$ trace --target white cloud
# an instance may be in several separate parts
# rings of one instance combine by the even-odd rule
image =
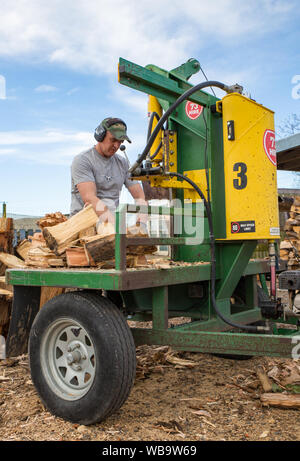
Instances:
[[[0,155],[7,155],[12,154],[16,152],[16,149],[8,148],[3,148],[5,149],[0,148]]]
[[[152,62],[164,68],[171,68],[207,46],[208,42],[217,46],[241,46],[244,39],[248,40],[251,34],[256,37],[278,31],[287,24],[287,19],[297,12],[297,2],[293,0],[253,0],[247,3],[239,0],[216,0],[212,2],[191,2],[187,5],[181,0],[140,0],[113,0],[88,0],[70,0],[45,2],[41,0],[16,0],[12,9],[10,0],[1,0],[0,55],[35,60],[51,62],[83,72],[103,74],[116,73],[116,64],[120,55],[144,66]],[[19,35],[16,30],[22,31]]]
[[[80,88],[77,87],[73,88],[68,91],[67,90],[67,95],[70,96],[75,93],[79,91],[79,89]]]
[[[0,155],[11,157],[13,156],[14,160],[19,159],[25,159],[33,163],[57,165],[70,165],[73,157],[79,153],[89,148],[95,144],[93,133],[87,132],[76,132],[53,130],[38,130],[34,131],[20,131],[0,132]],[[145,137],[141,134],[137,132],[131,131],[130,136],[132,140],[132,144],[125,143],[127,152],[126,153],[131,163],[135,160],[137,156],[141,151],[145,144]],[[121,155],[125,155],[120,152]]]
[[[87,143],[91,142],[92,137],[91,133],[85,132],[77,132],[53,130],[47,129],[48,130],[32,131],[14,131],[0,132],[0,145],[32,145],[39,144],[67,143],[76,144]]]
[[[43,93],[43,92],[45,93],[58,91],[58,87],[57,89],[55,86],[44,84],[41,85],[35,88],[35,92]]]

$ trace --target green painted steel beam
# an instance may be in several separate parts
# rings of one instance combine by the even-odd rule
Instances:
[[[12,285],[35,286],[42,286],[73,287],[89,289],[98,289],[102,288],[108,290],[120,290],[120,271],[112,270],[92,270],[84,269],[80,270],[62,269],[64,270],[46,269],[10,269],[6,271],[6,282]]]
[[[119,82],[122,84],[164,100],[166,100],[172,103],[189,88],[194,86],[186,83],[185,88],[181,88],[178,83],[174,80],[131,62],[120,57],[119,64]],[[200,91],[190,96],[190,101],[194,102],[203,106],[209,105],[210,99],[210,95]]]
[[[151,345],[168,345],[177,349],[181,350],[205,353],[210,353],[265,356],[275,356],[291,358],[295,345],[295,339],[293,342],[293,334],[289,337],[285,336],[254,334],[219,332],[178,331],[174,328],[166,330],[157,330],[133,328],[131,330],[137,346],[146,344]]]
[[[152,321],[154,329],[168,329],[168,286],[163,286],[161,287],[157,287],[153,288],[152,293]]]
[[[204,263],[200,265],[182,266],[171,266],[167,269],[155,269],[149,268],[136,270],[134,269],[127,269],[126,271],[114,270],[101,270],[85,269],[77,270],[67,269],[61,270],[49,269],[10,269],[6,271],[6,279],[7,283],[13,285],[36,286],[45,286],[74,287],[90,289],[120,290],[127,290],[192,282],[204,280],[208,280],[210,276],[210,263]]]
[[[69,269],[8,269],[6,272],[6,283],[13,285],[36,286],[49,286],[74,287],[90,289],[123,290],[135,289],[174,284],[187,283],[198,281],[210,280],[210,263],[203,263],[203,264],[187,266],[171,266],[167,269],[153,269],[149,268],[136,270],[132,269],[127,269],[126,271],[84,269],[79,270]],[[250,261],[243,275],[248,275],[270,271],[266,261],[258,262],[254,261]],[[217,279],[220,278],[219,270],[217,267]]]
[[[217,317],[211,319],[206,321],[195,321],[181,325],[177,326],[176,329],[180,330],[191,331],[220,331],[224,332],[225,331],[232,330],[233,327],[227,324]],[[245,325],[253,323],[262,320],[261,312],[260,308],[256,307],[233,315],[228,316],[229,320],[241,325]],[[188,315],[188,312],[185,313]]]
[[[222,278],[216,291],[216,298],[219,299],[230,298],[236,287],[240,279],[242,273],[243,273],[256,246],[256,241],[246,241],[236,244],[228,244],[223,246],[222,250],[222,267],[224,275]]]

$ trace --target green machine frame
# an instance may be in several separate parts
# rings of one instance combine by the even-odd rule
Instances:
[[[14,286],[14,297],[11,323],[7,341],[7,356],[18,355],[26,351],[29,331],[39,307],[40,288],[48,286],[100,291],[104,290],[109,298],[122,309],[129,319],[139,321],[152,320],[152,328],[131,328],[136,345],[146,344],[169,345],[179,350],[238,355],[259,355],[291,357],[299,331],[297,318],[269,320],[269,333],[255,334],[240,331],[223,322],[216,314],[213,308],[210,295],[211,271],[209,232],[205,210],[199,218],[195,202],[185,212],[192,223],[201,218],[204,230],[203,241],[198,245],[190,245],[189,236],[183,232],[179,236],[148,238],[127,237],[123,230],[127,213],[146,211],[150,214],[170,215],[181,219],[183,211],[174,207],[134,207],[122,204],[116,213],[115,269],[108,270],[72,269],[11,269],[6,272],[6,282]],[[194,125],[183,116],[183,105],[170,117],[168,129],[176,131],[178,142],[178,172],[208,168],[210,172],[210,194],[215,237],[221,239],[225,236],[224,173],[222,167],[223,162],[222,129],[221,115],[211,110],[218,98],[199,90],[191,96],[190,100],[203,106],[203,115]],[[216,241],[216,302],[225,317],[241,325],[264,323],[259,304],[258,289],[268,295],[265,274],[270,272],[268,260],[251,259],[258,240],[232,241]],[[119,79],[120,83],[158,98],[163,109],[167,110],[170,105],[191,86],[188,80],[199,68],[199,62],[192,60],[169,72],[151,65],[145,68],[120,58],[119,67]],[[126,268],[126,248],[130,245],[172,245],[174,261],[184,261],[185,265],[175,264],[165,269],[145,268],[134,269]],[[169,320],[176,317],[186,318],[186,322],[171,326]],[[183,200],[183,190],[178,188],[175,196]],[[279,261],[278,271],[286,269]],[[207,165],[203,154],[204,150],[207,154]]]

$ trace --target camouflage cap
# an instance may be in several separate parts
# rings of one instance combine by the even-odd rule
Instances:
[[[103,119],[102,123],[103,127],[107,130],[118,140],[122,141],[127,140],[130,144],[131,142],[130,138],[127,135],[127,127],[125,123],[125,122],[120,119],[116,118],[110,118]]]

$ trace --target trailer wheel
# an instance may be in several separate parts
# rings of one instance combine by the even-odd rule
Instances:
[[[47,409],[55,415],[72,422],[86,425],[95,423],[103,419],[120,408],[127,398],[134,383],[136,364],[135,347],[132,335],[125,319],[117,307],[109,300],[93,292],[82,292],[78,291],[57,296],[46,303],[36,317],[31,330],[29,341],[29,357],[32,380],[42,401]]]

